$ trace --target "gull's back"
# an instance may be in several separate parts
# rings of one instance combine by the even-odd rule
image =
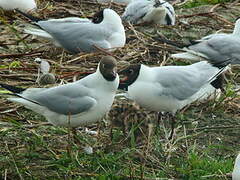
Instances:
[[[195,63],[191,65],[185,66],[170,66],[154,67],[152,70],[156,72],[155,81],[160,84],[164,88],[163,93],[174,97],[178,99],[179,100],[184,100],[190,97],[198,91],[199,91],[201,87],[210,82],[208,82],[219,70],[218,68],[214,67],[210,64],[205,61]]]
[[[136,0],[132,2],[126,7],[124,14],[123,12],[122,18],[124,21],[128,21],[134,24],[140,23],[142,22],[142,18],[152,9],[153,3],[152,3],[149,1],[140,0]]]
[[[70,52],[77,53],[82,51],[89,52],[90,52],[96,49],[92,46],[95,45],[104,48],[111,48],[109,42],[106,40],[111,36],[112,32],[111,28],[106,28],[102,26],[100,25],[102,24],[85,23],[67,22],[69,23],[63,22],[62,22],[40,21],[38,24],[42,28],[46,31],[64,48]]]
[[[211,61],[215,63],[222,63],[226,62],[230,60],[232,64],[239,64],[240,62],[240,36],[238,36],[231,34],[214,34],[216,35],[211,35],[206,37],[202,39],[197,43],[191,46],[189,46],[189,49],[203,54],[204,55]]]

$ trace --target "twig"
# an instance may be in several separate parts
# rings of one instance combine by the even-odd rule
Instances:
[[[197,16],[213,16],[213,12],[203,12],[205,13],[201,13],[186,15],[178,15],[178,18],[189,18]]]
[[[12,54],[0,54],[0,58],[16,58],[24,56],[38,56],[42,54],[42,52],[45,52],[43,51],[39,51],[37,52],[30,52],[26,53]]]

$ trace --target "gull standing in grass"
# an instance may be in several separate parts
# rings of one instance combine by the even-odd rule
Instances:
[[[134,0],[126,7],[125,11],[122,16],[123,21],[127,21],[133,24],[145,23],[150,23],[168,25],[174,25],[175,23],[175,12],[173,6],[169,3],[163,0]]]
[[[103,117],[105,113],[109,111],[112,105],[116,91],[118,87],[119,83],[119,78],[117,72],[116,73],[117,64],[116,60],[110,56],[103,57],[98,65],[96,72],[86,77],[75,82],[50,88],[34,88],[24,89],[18,88],[4,84],[0,84],[1,87],[7,89],[13,93],[8,94],[14,97],[7,98],[11,101],[19,103],[23,105],[27,108],[32,110],[44,116],[48,121],[54,125],[59,126],[77,128],[75,127],[87,125],[96,122]]]
[[[239,64],[240,62],[240,19],[238,19],[235,24],[234,30],[233,33],[229,34],[222,33],[216,34],[212,34],[202,38],[202,39],[194,41],[189,45],[183,48],[183,53],[172,54],[171,57],[176,58],[185,59],[189,60],[194,61],[206,60],[215,63],[222,63],[226,62],[230,60],[232,65],[233,64]]]
[[[235,161],[234,168],[232,174],[232,180],[240,180],[240,155],[239,153]]]
[[[82,52],[91,52],[95,51],[99,48],[105,49],[110,51],[124,46],[126,41],[125,32],[120,16],[113,10],[109,9],[105,9],[100,11],[93,16],[92,20],[79,18],[70,18],[56,19],[42,20],[21,12],[25,16],[31,20],[37,28],[29,28],[25,30],[25,32],[34,35],[46,38],[52,40],[54,44],[63,48],[69,52],[75,54]]]
[[[0,7],[4,9],[5,10],[12,10],[17,9],[22,11],[27,12],[31,10],[33,10],[37,8],[35,0],[0,0]]]
[[[126,97],[131,99],[135,101],[141,106],[151,111],[162,112],[168,112],[172,114],[172,122],[174,122],[174,116],[177,111],[188,105],[196,100],[206,98],[214,92],[220,86],[218,76],[224,71],[225,67],[219,64],[213,65],[205,61],[203,61],[187,66],[173,66],[151,67],[142,64],[132,65],[121,71],[119,74],[124,76],[118,88],[127,90]],[[174,127],[174,123],[172,123],[172,131],[170,137],[172,138]]]

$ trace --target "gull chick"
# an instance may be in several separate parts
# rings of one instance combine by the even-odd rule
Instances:
[[[24,12],[28,12],[29,11],[37,8],[35,0],[0,0],[0,7],[4,9],[5,10],[12,10],[16,9],[20,10]]]
[[[14,97],[7,98],[11,101],[19,103],[23,105],[27,108],[32,110],[44,116],[51,123],[56,126],[71,127],[76,128],[74,127],[82,126],[96,122],[102,118],[105,113],[109,111],[112,105],[116,91],[118,87],[119,83],[119,78],[117,72],[116,73],[117,64],[116,60],[110,56],[103,57],[98,65],[96,72],[81,79],[75,82],[63,85],[50,88],[34,88],[24,89],[18,88],[4,84],[0,84],[2,88],[4,88],[12,92],[11,95]]]
[[[37,27],[38,28],[29,28],[25,30],[25,32],[31,34],[49,39],[53,41],[55,45],[59,46],[63,48],[69,52],[75,54],[82,52],[92,52],[97,50],[97,48],[102,48],[108,50],[114,50],[125,45],[126,38],[125,35],[125,31],[120,16],[113,10],[109,9],[105,9],[100,11],[93,16],[92,20],[80,18],[68,18],[58,19],[42,20],[21,12],[25,16],[32,20]]]
[[[232,174],[232,180],[239,180],[240,178],[240,155],[239,153],[235,161],[234,168]]]
[[[175,23],[175,12],[173,6],[169,3],[163,0],[134,0],[126,7],[125,11],[122,16],[122,19],[129,22],[133,24],[146,23],[144,22],[150,23],[168,25],[174,25]]]
[[[233,33],[229,34],[222,33],[216,34],[212,34],[202,38],[202,39],[194,41],[189,45],[183,48],[183,53],[172,54],[171,57],[175,58],[191,60],[192,61],[196,61],[205,60],[209,61],[213,63],[222,63],[230,61],[232,65],[233,64],[239,64],[240,62],[240,19],[238,19],[235,24],[235,27]]]

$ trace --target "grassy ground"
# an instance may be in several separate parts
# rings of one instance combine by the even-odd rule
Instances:
[[[234,91],[239,80],[239,67],[234,67],[231,71],[226,74],[227,80],[225,87],[226,91],[219,99],[202,102],[197,102],[179,112],[177,116],[178,120],[173,140],[169,141],[168,137],[171,127],[166,114],[158,123],[155,113],[146,111],[130,101],[116,99],[110,112],[99,125],[95,124],[87,128],[94,130],[100,129],[98,135],[91,135],[86,133],[83,128],[79,128],[78,135],[79,143],[74,141],[68,129],[57,127],[47,124],[44,118],[18,105],[8,102],[5,98],[0,98],[0,173],[1,179],[97,179],[101,180],[110,179],[182,179],[186,180],[211,179],[229,179],[228,174],[232,171],[234,159],[240,148],[239,142],[240,136],[240,101],[239,92]],[[214,5],[203,5],[208,1],[190,1],[186,4],[175,4],[178,13],[177,25],[173,27],[157,26],[143,27],[139,26],[131,27],[126,24],[127,42],[126,47],[118,50],[114,54],[119,60],[119,70],[125,62],[136,63],[144,63],[149,65],[188,64],[189,62],[173,60],[169,58],[169,53],[175,53],[176,49],[161,42],[159,37],[165,37],[180,43],[187,43],[189,39],[196,39],[217,31],[232,32],[235,18],[239,16],[240,5],[237,1]],[[71,82],[74,75],[78,79],[95,70],[101,54],[82,54],[74,56],[68,54],[60,49],[55,48],[49,43],[23,34],[23,24],[27,23],[19,16],[14,14],[9,18],[9,14],[1,12],[0,27],[0,81],[24,87],[39,87],[36,83],[37,64],[33,63],[34,58],[41,57],[51,62],[53,70],[57,76],[57,81]],[[40,9],[36,15],[47,18],[54,17],[80,16],[85,17],[90,16],[100,8],[98,4],[85,1],[81,3],[74,1],[64,2],[40,1]],[[124,7],[113,3],[112,8],[120,14],[123,12]],[[86,146],[91,146],[94,154],[88,154],[82,149]],[[214,1],[213,4],[219,3]]]

